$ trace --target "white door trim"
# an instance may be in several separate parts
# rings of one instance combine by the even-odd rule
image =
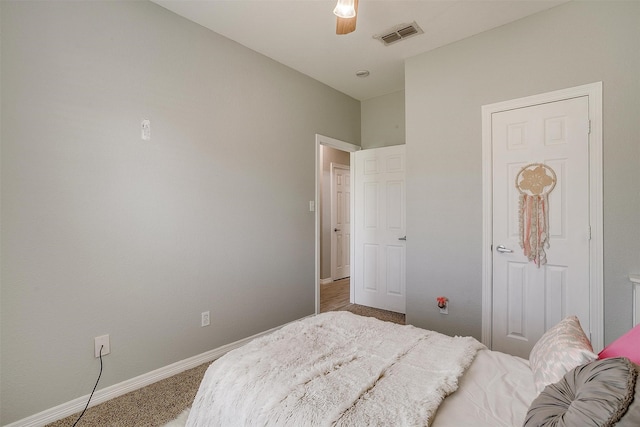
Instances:
[[[315,228],[315,312],[317,315],[320,311],[320,237],[321,233],[320,226],[320,211],[318,208],[320,205],[320,198],[321,168],[321,153],[320,146],[326,146],[350,153],[361,150],[361,147],[347,142],[318,134],[315,137]],[[353,238],[351,241],[350,256],[353,257]],[[350,220],[353,225],[353,209],[351,209],[351,216]],[[353,192],[352,190],[350,204],[351,202],[353,207]],[[353,189],[353,181],[351,185]]]
[[[492,223],[492,179],[491,118],[493,113],[584,96],[589,96],[590,133],[589,138],[590,149],[589,158],[590,203],[589,212],[591,224],[590,265],[590,309],[591,341],[594,351],[598,352],[604,347],[604,323],[603,296],[604,292],[603,273],[603,186],[602,154],[603,150],[602,125],[602,81],[590,84],[482,106],[482,133],[483,191],[483,240],[482,257],[483,261],[482,286],[482,342],[491,349],[492,341],[492,315],[493,307],[492,288],[493,264],[492,238],[493,234]]]

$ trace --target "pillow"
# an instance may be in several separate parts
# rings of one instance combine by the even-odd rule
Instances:
[[[613,357],[626,357],[636,364],[640,365],[640,323],[632,329],[616,340],[607,346],[599,353],[598,358],[603,359]]]
[[[545,332],[532,349],[529,359],[534,378],[536,388],[539,394],[546,385],[558,382],[569,371],[578,366],[597,359],[590,342],[584,333],[577,316],[569,316]]]
[[[640,366],[635,365],[626,358],[610,358],[592,362],[575,368],[565,375],[561,381],[546,387],[543,391],[532,403],[527,413],[523,427],[583,427],[587,426],[610,427],[640,427],[640,381],[638,377]]]

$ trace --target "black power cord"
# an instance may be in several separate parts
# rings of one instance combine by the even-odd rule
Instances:
[[[80,420],[83,416],[88,408],[89,404],[94,393],[96,389],[102,373],[103,367],[102,356],[102,352],[104,345],[101,345],[100,352],[99,351],[100,363],[100,370],[99,375],[90,396],[84,409],[78,418],[74,423],[72,427],[75,427]]]

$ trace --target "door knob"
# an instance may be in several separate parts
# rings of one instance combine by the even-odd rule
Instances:
[[[405,241],[407,240],[406,234],[405,236],[398,238],[398,240]]]
[[[514,251],[510,249],[509,249],[502,245],[500,245],[496,247],[496,250],[501,253],[511,253]]]
[[[334,232],[337,232],[341,230],[337,228],[334,228]]]

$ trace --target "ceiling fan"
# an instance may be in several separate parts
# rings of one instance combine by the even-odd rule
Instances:
[[[334,14],[337,16],[336,31],[336,35],[344,35],[355,31],[356,27],[358,0],[338,0],[337,4],[334,10]]]

